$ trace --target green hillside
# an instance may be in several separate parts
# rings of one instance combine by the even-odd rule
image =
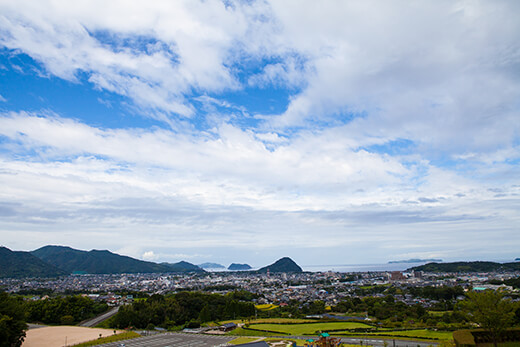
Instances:
[[[509,271],[520,271],[520,263],[516,262],[505,263],[501,263],[482,261],[474,261],[472,262],[462,262],[440,263],[430,263],[408,269],[408,271],[440,272],[486,272]]]
[[[5,247],[0,247],[0,277],[7,278],[39,277],[55,277],[69,274],[68,272],[61,270],[54,266],[36,257],[29,252],[13,251]]]
[[[173,264],[160,264],[139,260],[126,256],[119,255],[106,250],[98,250],[84,251],[62,246],[46,246],[31,252],[35,256],[57,267],[70,273],[77,272],[81,272],[93,274],[137,273],[144,273],[201,271],[201,269],[192,264],[184,262]]]
[[[289,257],[285,257],[278,260],[274,263],[265,267],[262,268],[257,271],[259,273],[266,273],[269,268],[269,272],[273,273],[280,272],[303,272],[302,268],[298,265],[291,259]]]

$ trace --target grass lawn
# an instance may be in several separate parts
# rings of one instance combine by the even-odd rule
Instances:
[[[271,336],[278,336],[282,334],[264,332],[251,330],[243,330],[245,329],[239,327],[231,331],[226,333],[226,335],[231,336],[256,336],[260,337]]]
[[[252,342],[259,340],[259,338],[241,337],[239,337],[227,343],[235,345],[241,344],[244,344]]]
[[[374,327],[363,323],[351,322],[326,322],[324,323],[302,324],[290,324],[286,325],[274,324],[251,324],[250,328],[254,329],[275,331],[292,335],[315,335],[316,331],[321,331],[343,329],[345,330],[359,328],[365,328],[370,329]]]
[[[132,331],[126,332],[119,334],[101,338],[83,343],[75,345],[73,346],[76,347],[83,347],[94,346],[107,343],[125,340],[141,337],[138,333]]]
[[[318,322],[321,320],[313,319],[306,319],[284,318],[258,318],[260,319],[242,320],[232,320],[220,321],[220,324],[224,324],[232,322],[236,324],[249,322],[251,324],[275,323],[307,323]]]

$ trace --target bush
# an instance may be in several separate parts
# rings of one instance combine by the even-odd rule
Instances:
[[[70,315],[63,315],[60,320],[61,324],[66,325],[70,325],[74,323],[74,317]]]

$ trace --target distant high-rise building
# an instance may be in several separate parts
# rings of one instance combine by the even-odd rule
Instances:
[[[405,279],[405,278],[402,272],[398,271],[392,271],[390,276],[390,280],[395,281],[401,280]]]

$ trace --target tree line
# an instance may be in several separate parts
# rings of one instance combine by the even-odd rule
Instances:
[[[118,314],[110,320],[109,325],[114,328],[126,328],[130,327],[142,329],[156,327],[161,327],[167,329],[173,329],[177,327],[195,328],[206,322],[250,317],[255,315],[255,307],[251,301],[253,294],[241,291],[234,291],[225,295],[196,292],[183,292],[167,295],[154,294],[146,300],[141,300],[120,308]]]

